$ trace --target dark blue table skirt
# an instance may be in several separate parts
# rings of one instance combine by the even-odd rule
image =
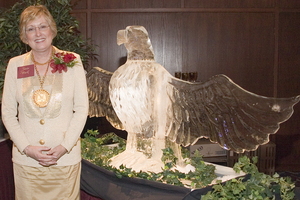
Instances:
[[[202,195],[206,194],[208,191],[213,190],[211,186],[191,191],[190,189],[183,187],[175,186],[147,180],[138,178],[128,178],[124,177],[120,179],[116,177],[114,173],[108,170],[102,168],[93,164],[86,160],[82,160],[81,188],[85,193],[102,200],[200,200]],[[300,189],[296,183],[295,192],[296,196],[294,200],[298,200],[300,195]],[[281,199],[279,194],[275,195],[275,200],[279,200]],[[244,181],[251,177],[249,174],[245,176]]]

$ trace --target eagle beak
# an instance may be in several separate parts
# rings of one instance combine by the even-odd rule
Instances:
[[[119,30],[117,33],[117,44],[120,45],[124,43],[126,43],[126,30]]]

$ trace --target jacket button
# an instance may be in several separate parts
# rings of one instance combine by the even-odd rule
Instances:
[[[46,142],[42,139],[38,142],[42,145],[46,144],[44,143]]]
[[[45,120],[43,119],[41,119],[40,122],[41,125],[44,125],[45,124]]]

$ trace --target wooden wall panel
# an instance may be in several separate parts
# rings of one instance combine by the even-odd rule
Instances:
[[[299,32],[300,22],[300,13],[294,12],[292,13],[281,13],[279,20],[280,27],[279,32],[279,66],[278,73],[279,71],[278,93],[279,95],[285,97],[300,94],[300,61],[300,36]]]
[[[154,43],[155,41],[151,39],[155,52],[156,50],[155,56],[156,60],[161,64],[173,75],[175,74],[175,71],[183,71],[184,66],[182,61],[183,57],[182,38],[185,32],[182,28],[182,23],[183,13],[164,13],[162,23],[163,21],[163,26],[161,27],[162,37],[163,41]],[[148,30],[152,36],[153,34],[153,30]]]
[[[274,7],[275,5],[275,0],[228,0],[185,0],[184,3],[184,7],[191,8],[267,8]]]
[[[200,80],[206,80],[212,76],[218,74],[224,74],[228,76],[235,82],[244,88],[255,93],[268,96],[273,96],[274,82],[274,18],[273,14],[267,13],[185,13],[183,16],[183,33],[184,37],[183,42],[183,65],[187,71],[198,71]],[[264,83],[264,87],[260,86]]]
[[[88,5],[87,7],[87,0],[71,0],[71,2],[72,8],[76,10],[77,9],[87,9]]]
[[[87,34],[87,14],[85,12],[79,13],[81,12],[75,12],[77,13],[73,13],[72,16],[74,16],[79,22],[79,31],[81,32],[82,36],[86,38]]]
[[[294,12],[290,13],[280,13],[279,18],[279,56],[278,79],[278,97],[289,97],[294,96],[300,94],[300,53],[300,36],[299,32],[300,22],[300,12]],[[292,119],[282,124],[280,129],[276,135],[276,142],[278,149],[281,149],[277,153],[277,169],[281,171],[286,170],[294,171],[299,170],[300,162],[299,158],[300,152],[300,104],[295,105],[295,111],[292,117]]]
[[[90,2],[93,4],[91,4],[92,8],[99,9],[114,9],[133,8],[180,8],[181,4],[181,0],[159,0],[161,1],[153,0],[112,0],[99,0],[95,1],[95,0]]]
[[[298,0],[280,0],[279,3],[280,8],[284,8],[295,9],[297,8],[300,9],[300,1]]]

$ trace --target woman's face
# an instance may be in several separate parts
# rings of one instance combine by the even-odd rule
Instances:
[[[51,47],[53,37],[52,36],[52,32],[50,27],[48,23],[43,16],[41,16],[27,23],[25,30],[26,38],[28,44],[32,49],[34,51],[38,51],[40,52],[49,50],[52,46]]]

